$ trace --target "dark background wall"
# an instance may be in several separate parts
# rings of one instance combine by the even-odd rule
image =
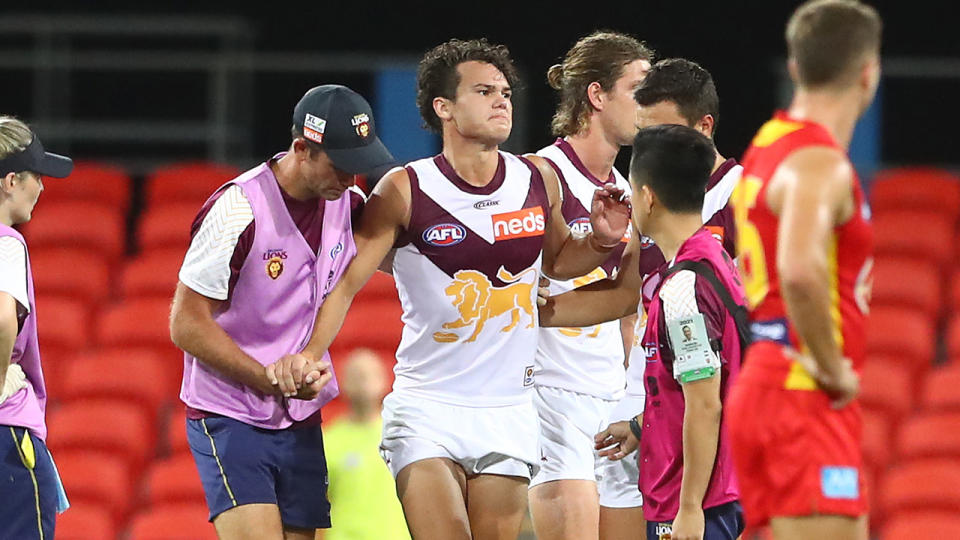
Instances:
[[[555,101],[543,75],[578,37],[597,29],[611,29],[630,33],[652,45],[659,57],[684,56],[699,62],[714,74],[721,97],[721,122],[717,142],[722,153],[739,157],[755,130],[777,104],[777,67],[785,52],[782,35],[787,18],[798,1],[677,1],[497,3],[493,2],[305,2],[297,0],[282,2],[73,2],[3,3],[0,13],[115,15],[120,14],[199,14],[243,17],[254,29],[252,44],[257,51],[362,52],[418,56],[433,45],[452,37],[483,37],[509,45],[524,75],[526,96],[516,115],[526,115],[529,128],[526,139],[532,150],[552,140],[548,125]],[[960,91],[960,80],[896,78],[884,82],[882,157],[886,163],[958,163],[952,129],[960,120],[956,104]],[[960,39],[953,28],[959,11],[953,2],[900,1],[874,3],[885,20],[884,51],[885,58],[931,57],[960,59]],[[279,76],[260,80],[254,102],[255,153],[263,155],[285,145],[291,106],[309,85],[337,81],[369,91],[369,83],[355,75],[318,74],[316,78]],[[155,114],[168,114],[164,107],[202,107],[200,100],[177,99],[174,106],[161,104],[171,91],[160,80],[133,88],[91,82],[88,89],[73,93],[74,108],[94,115],[129,101],[131,109],[154,107]],[[0,94],[4,110],[29,117],[27,87],[6,80]],[[180,83],[175,92],[203,91]],[[104,149],[88,148],[90,154],[101,154]]]

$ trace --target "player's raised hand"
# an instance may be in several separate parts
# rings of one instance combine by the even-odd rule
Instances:
[[[617,245],[623,237],[630,223],[631,211],[629,197],[623,189],[617,187],[613,184],[609,183],[595,191],[592,202],[590,219],[593,233],[598,244],[603,247],[612,247]]]
[[[638,448],[639,441],[634,435],[627,420],[610,424],[606,429],[595,435],[595,449],[599,451],[598,455],[602,457],[607,457],[611,460],[619,460],[625,457]]]

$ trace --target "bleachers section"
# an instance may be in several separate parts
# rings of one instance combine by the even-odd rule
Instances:
[[[57,520],[57,537],[69,540],[156,540],[216,538],[209,522],[202,487],[186,437],[184,408],[178,399],[183,366],[182,353],[169,340],[169,312],[180,269],[189,241],[190,226],[206,198],[218,187],[241,172],[234,167],[194,163],[172,165],[157,170],[147,178],[141,206],[134,199],[133,181],[124,171],[113,166],[79,162],[69,179],[47,181],[33,220],[25,229],[35,279],[41,351],[50,402],[48,413],[49,442],[73,507]],[[391,365],[401,329],[399,301],[392,277],[379,272],[357,297],[356,305],[332,351],[334,365],[340,365],[350,348],[361,344],[376,349]],[[346,411],[346,404],[339,398],[322,410],[325,423]],[[129,220],[129,210],[138,211],[136,220]]]
[[[926,168],[903,168],[879,172],[870,192],[877,249],[868,337],[868,361],[862,374],[861,385],[864,414],[864,454],[872,499],[871,528],[882,539],[921,537],[930,533],[945,538],[960,535],[960,477],[960,353],[960,275],[952,265],[959,246],[960,179],[944,171]]]

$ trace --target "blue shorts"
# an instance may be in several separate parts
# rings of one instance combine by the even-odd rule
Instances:
[[[742,506],[737,500],[704,510],[705,526],[703,540],[736,540],[744,530],[745,526]],[[647,540],[659,540],[663,538],[669,538],[672,533],[672,522],[647,522]]]
[[[330,505],[327,500],[328,476],[320,425],[278,430],[261,429],[223,416],[212,416],[200,420],[188,419],[186,426],[189,444],[200,474],[209,510],[210,521],[223,512],[237,506],[261,503],[278,505],[283,526],[307,529],[330,528]]]
[[[0,492],[4,501],[0,505],[0,538],[33,539],[53,539],[54,533],[58,495],[56,475],[50,456],[44,442],[24,428],[0,425],[0,454],[2,458],[0,465]],[[28,437],[30,441],[24,445],[24,437]]]

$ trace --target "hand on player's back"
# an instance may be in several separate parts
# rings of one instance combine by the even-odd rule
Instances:
[[[606,246],[615,245],[622,239],[630,223],[631,209],[629,199],[624,190],[608,183],[594,192],[590,217],[593,234],[600,245]]]
[[[315,398],[326,384],[332,379],[332,373],[328,364],[317,360],[312,355],[305,353],[298,353],[284,356],[272,364],[265,367],[267,375],[273,385],[286,397],[297,399],[309,400]]]
[[[550,281],[546,278],[541,276],[539,279],[539,285],[537,291],[537,302],[538,306],[542,307],[546,305],[547,300],[550,296],[549,285]]]

